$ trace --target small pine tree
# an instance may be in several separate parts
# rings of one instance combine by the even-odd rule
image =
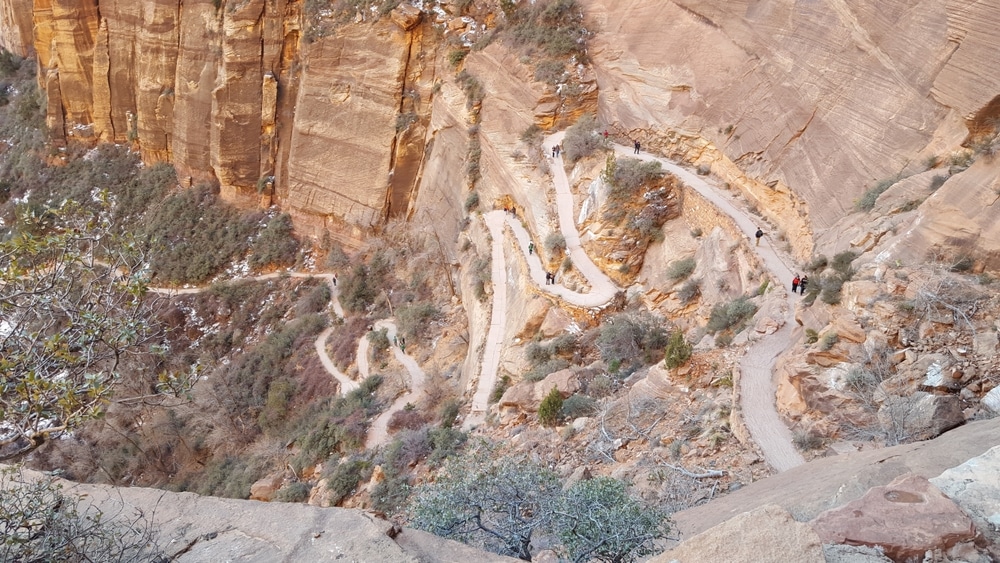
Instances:
[[[561,412],[563,404],[563,398],[558,388],[554,387],[542,401],[539,406],[538,415],[540,423],[545,426],[553,426],[558,423],[561,416]]]
[[[665,366],[671,369],[675,369],[684,365],[690,359],[692,352],[692,345],[685,341],[683,331],[677,330],[671,334],[665,349]]]

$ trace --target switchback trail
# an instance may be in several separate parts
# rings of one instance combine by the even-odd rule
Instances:
[[[314,344],[315,349],[324,368],[338,381],[340,388],[340,393],[344,395],[358,388],[359,384],[337,369],[326,351],[325,343],[336,326],[331,325],[322,331],[318,336]],[[331,300],[335,313],[342,318],[346,315],[339,300],[339,291],[333,274],[298,272],[275,272],[249,278],[228,280],[232,282],[241,281],[264,281],[283,277],[314,278],[325,279],[331,293]],[[161,288],[153,287],[147,288],[151,292],[171,296],[196,294],[208,290],[211,285],[191,288]]]
[[[545,284],[546,272],[537,253],[529,252],[530,236],[520,220],[497,209],[482,215],[492,238],[491,257],[491,279],[493,286],[493,300],[490,325],[484,347],[482,365],[470,412],[462,427],[468,430],[484,421],[490,395],[496,383],[506,321],[507,297],[507,271],[504,251],[505,225],[510,229],[519,250],[527,262],[529,276],[539,289],[576,306],[590,308],[600,307],[611,301],[620,290],[606,274],[597,267],[583,249],[573,216],[575,206],[560,156],[553,159],[552,172],[560,230],[566,242],[566,251],[576,269],[587,279],[590,289],[588,293],[574,292],[561,284]],[[551,150],[551,146],[561,141],[563,132],[547,137],[543,150]]]
[[[375,331],[386,327],[390,346],[395,358],[406,368],[410,376],[410,390],[397,398],[387,410],[379,415],[373,422],[367,435],[365,448],[371,449],[384,444],[388,441],[388,424],[393,414],[405,408],[407,404],[416,404],[425,391],[426,375],[413,358],[405,354],[400,347],[394,344],[397,331],[396,325],[390,320],[378,320],[374,325]],[[369,375],[368,354],[369,342],[366,335],[360,340],[357,354],[359,373],[362,380],[366,379]]]
[[[751,435],[761,449],[766,461],[779,473],[806,462],[794,446],[790,430],[781,420],[775,408],[775,385],[773,373],[777,357],[791,345],[790,335],[795,325],[794,310],[797,294],[787,292],[785,285],[793,278],[793,273],[781,257],[766,236],[758,246],[750,246],[761,258],[765,266],[785,295],[785,321],[781,329],[762,338],[750,346],[740,363],[742,374],[740,387],[742,415]],[[758,224],[718,188],[707,183],[704,179],[667,159],[656,157],[644,152],[638,155],[633,154],[633,148],[615,144],[614,149],[619,156],[647,161],[657,160],[666,171],[674,175],[731,218],[748,240],[752,240]]]

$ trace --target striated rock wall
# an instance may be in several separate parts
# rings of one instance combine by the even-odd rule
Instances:
[[[1000,92],[993,69],[1000,58],[1000,28],[995,24],[1000,2],[922,2],[917,6],[898,0],[875,3],[846,0],[831,2],[678,1],[663,6],[646,0],[585,0],[597,32],[592,52],[601,92],[601,118],[619,126],[619,133],[642,139],[646,145],[712,166],[713,170],[738,187],[785,231],[800,257],[808,253],[810,236],[830,228],[838,219],[853,212],[853,202],[874,182],[920,166],[925,157],[962,142],[965,120],[982,121],[983,111]]]
[[[0,4],[0,47],[22,57],[28,56],[34,52],[32,33],[33,24],[32,19],[32,0],[10,0]]]

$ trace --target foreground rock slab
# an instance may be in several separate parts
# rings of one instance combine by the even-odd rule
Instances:
[[[714,528],[690,538],[678,546],[650,560],[650,563],[695,563],[711,561],[723,561],[731,563],[785,563],[791,560],[802,563],[821,563],[825,561],[819,536],[807,524],[796,522],[786,510],[776,505],[767,505],[753,511],[742,514]],[[751,535],[744,534],[745,530],[753,528],[757,533]]]
[[[940,476],[931,478],[930,482],[936,486],[946,495],[953,500],[970,516],[980,532],[984,534],[993,548],[993,557],[1000,557],[1000,446],[996,446],[981,456],[973,458],[958,466],[944,471]]]
[[[838,544],[880,546],[891,559],[900,560],[922,556],[927,550],[951,547],[957,543],[974,539],[977,532],[971,519],[952,501],[924,477],[912,474],[898,478],[886,486],[874,487],[861,498],[840,507],[821,513],[811,524],[825,543]]]
[[[66,482],[64,486],[68,493],[85,495],[84,507],[89,503],[109,514],[130,513],[132,508],[138,508],[151,518],[158,533],[158,542],[170,561],[179,562],[231,561],[252,562],[313,562],[336,561],[375,563],[442,563],[460,561],[474,561],[478,563],[513,562],[518,560],[483,552],[465,545],[416,530],[394,528],[391,523],[360,511],[336,508],[322,508],[296,503],[271,503],[200,496],[192,493],[173,493],[153,489],[74,484]]]

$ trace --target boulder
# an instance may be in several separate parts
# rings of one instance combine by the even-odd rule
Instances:
[[[931,483],[959,505],[972,519],[976,526],[996,548],[1000,550],[1000,446],[996,446],[981,455],[973,458],[930,479]]]
[[[422,18],[422,13],[419,8],[407,3],[403,3],[391,11],[390,16],[393,22],[397,24],[402,30],[409,31],[415,28],[420,22]]]
[[[837,334],[839,339],[843,341],[847,341],[860,344],[866,341],[866,333],[853,316],[837,316],[832,319],[829,330],[833,330]]]
[[[993,413],[1000,414],[1000,387],[995,387],[984,396],[981,401],[982,406]]]
[[[320,479],[310,492],[307,500],[307,504],[313,506],[328,508],[333,505],[333,497],[335,493],[330,489],[328,479]]]
[[[925,478],[914,474],[908,474],[896,479],[886,486],[874,487],[859,499],[819,514],[810,524],[825,543],[876,546],[880,546],[890,558],[898,561],[913,557],[922,557],[927,550],[946,549],[960,542],[973,539],[977,533],[972,520],[953,502]]]
[[[997,333],[991,330],[977,332],[973,341],[973,350],[976,355],[983,356],[994,356],[997,352],[998,344],[1000,344],[1000,338]]]
[[[543,338],[552,338],[566,333],[573,322],[573,318],[559,307],[551,307],[548,310],[540,326],[539,333]]]
[[[683,541],[680,545],[650,560],[650,563],[697,563],[711,561],[734,563],[746,562],[761,563],[784,563],[789,561],[822,563],[824,560],[820,538],[807,524],[796,522],[786,510],[776,505],[765,505],[755,510],[741,514],[721,524]]]
[[[515,408],[523,412],[532,411],[537,410],[537,403],[534,398],[534,383],[525,381],[517,384],[507,389],[503,394],[499,401],[500,408]]]
[[[553,388],[557,388],[562,396],[566,398],[580,390],[581,386],[577,374],[571,369],[564,369],[550,374],[534,386],[535,410],[537,410],[537,405],[550,393]]]
[[[284,472],[275,472],[253,483],[250,488],[250,500],[268,501],[272,500],[277,490],[281,488],[284,480]]]
[[[880,423],[885,427],[902,424],[907,438],[914,440],[925,440],[933,438],[964,423],[965,419],[960,398],[953,395],[936,395],[924,393],[917,393],[908,399],[889,399],[880,409],[878,415]]]

